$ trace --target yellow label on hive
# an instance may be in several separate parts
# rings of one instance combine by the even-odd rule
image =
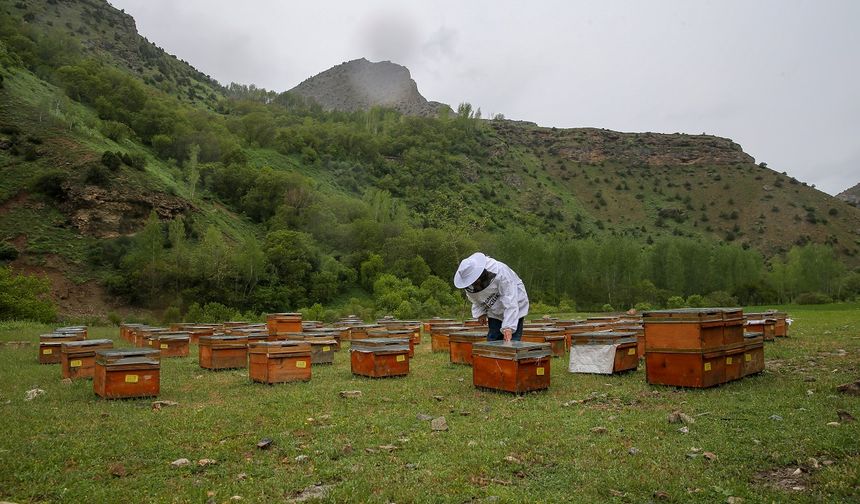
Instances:
[[[139,379],[139,375],[125,375],[125,382],[128,383],[138,383]]]
[[[152,340],[149,340],[148,343],[149,346],[152,346],[153,343]]]
[[[169,345],[164,343],[161,343],[160,346],[161,349],[168,349],[169,347]]]
[[[406,360],[406,356],[404,355],[399,355],[397,356],[396,357],[396,362],[402,362]]]
[[[45,349],[42,351],[43,355],[51,355],[53,353],[52,350],[53,349]]]
[[[302,360],[296,362],[296,367],[299,368],[306,368],[307,366],[307,362]]]
[[[636,349],[634,348],[630,348],[628,351],[628,355],[634,355],[636,353]]]
[[[542,376],[545,374],[545,370],[544,367],[537,367],[536,369],[536,373],[538,376]]]
[[[322,351],[325,352],[329,352],[330,350],[330,346],[323,346]]]
[[[69,364],[71,368],[72,367],[81,367],[82,365],[82,361],[80,360],[71,360]]]
[[[747,362],[751,362],[752,358],[751,354],[747,353],[746,355],[745,353],[745,361]]]
[[[726,363],[727,365],[731,365],[733,362],[733,358],[731,357],[727,357],[726,359]]]
[[[704,371],[711,371],[711,362],[710,364],[709,362],[704,364]]]

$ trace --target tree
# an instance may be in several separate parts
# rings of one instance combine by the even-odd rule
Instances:
[[[53,303],[48,297],[50,286],[47,279],[30,276],[14,274],[10,267],[0,267],[0,320],[32,320],[47,323],[53,322],[56,317],[56,310]]]
[[[200,178],[198,167],[198,157],[200,150],[200,146],[196,144],[189,147],[188,158],[186,162],[188,173],[188,180],[190,188],[190,197],[192,201],[194,201],[196,188]]]

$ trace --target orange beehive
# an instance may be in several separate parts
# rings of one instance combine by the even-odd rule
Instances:
[[[431,352],[444,352],[449,353],[449,337],[451,333],[466,331],[470,331],[473,329],[460,325],[445,325],[437,324],[432,327],[430,336],[431,338]]]
[[[252,381],[270,384],[297,381],[309,381],[311,377],[311,346],[308,342],[300,341],[263,341],[250,344],[248,348],[249,358],[249,375]]]
[[[571,364],[575,363],[584,354],[578,350],[582,347],[587,348],[595,346],[611,346],[615,347],[611,374],[637,370],[639,362],[636,336],[634,332],[607,331],[582,333],[572,336],[571,347]],[[575,371],[589,373],[608,373],[609,369],[586,369]]]
[[[350,340],[356,340],[365,339],[369,338],[368,331],[375,329],[379,329],[383,327],[377,324],[359,324],[350,327]]]
[[[725,382],[737,380],[744,377],[744,365],[745,343],[741,342],[740,344],[731,345],[723,348],[724,356]]]
[[[764,341],[775,341],[776,333],[777,319],[765,314],[747,314],[746,320],[744,328],[746,333],[758,333],[762,335]]]
[[[550,349],[548,344],[517,341],[493,341],[473,344],[473,383],[475,387],[518,393],[547,389],[550,385]]]
[[[653,311],[644,313],[644,325],[646,352],[650,350],[670,351],[675,350],[715,351],[721,349],[724,344],[724,327],[723,312],[719,309],[688,309]]]
[[[57,328],[52,332],[56,333],[65,334],[70,334],[74,333],[79,334],[83,334],[83,339],[88,339],[88,328],[85,326],[68,326],[64,327]]]
[[[199,363],[202,368],[213,370],[224,369],[242,368],[247,366],[247,357],[248,343],[246,337],[240,336],[215,335],[201,337],[199,341]]]
[[[353,341],[350,350],[350,354],[352,373],[358,375],[376,378],[383,377],[403,376],[409,374],[409,340],[404,338],[367,338]]]
[[[725,380],[725,356],[722,350],[708,352],[694,351],[652,352],[646,350],[647,383],[654,384],[700,388],[704,388],[722,384]]]
[[[372,329],[368,331],[368,338],[388,338],[405,339],[408,341],[409,349],[408,355],[411,359],[414,355],[414,348],[413,331],[408,329]]]
[[[743,375],[746,376],[757,374],[763,371],[765,367],[764,354],[764,343],[763,336],[759,333],[746,333],[745,337],[744,354]]]
[[[143,324],[128,323],[124,323],[120,325],[120,334],[121,338],[130,343],[133,341],[132,332],[137,329],[143,327]]]
[[[478,343],[487,342],[487,330],[482,331],[465,331],[453,333],[449,337],[449,346],[450,362],[454,364],[462,364],[471,366],[473,362],[473,344]]]
[[[301,313],[273,313],[267,315],[267,326],[269,334],[276,334],[280,332],[302,332],[302,318]]]
[[[160,391],[160,370],[159,351],[154,349],[136,349],[134,350],[101,350],[97,351],[93,379],[93,387],[96,394],[104,398],[125,398],[157,396]]]
[[[113,348],[113,341],[109,339],[95,339],[91,340],[68,341],[61,344],[61,373],[63,378],[77,379],[80,378],[92,378],[94,371],[96,351]]]
[[[544,325],[546,326],[524,328],[521,339],[525,342],[546,343],[550,345],[552,355],[557,358],[565,355],[567,349],[565,333],[564,329],[559,328],[552,325]]]
[[[40,335],[39,350],[39,364],[56,364],[61,362],[61,346],[62,342],[79,341],[86,339],[84,333],[58,333],[44,334]]]
[[[644,326],[640,324],[624,324],[620,323],[613,326],[613,331],[634,333],[637,341],[637,357],[640,358],[644,357],[645,349],[645,337]]]
[[[189,356],[190,333],[184,332],[169,332],[167,333],[161,333],[152,335],[147,338],[147,346],[154,349],[158,349],[162,358],[173,357],[185,357]]]

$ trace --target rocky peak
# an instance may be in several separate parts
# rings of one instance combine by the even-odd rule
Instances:
[[[342,63],[306,80],[289,91],[304,97],[313,99],[325,109],[347,111],[366,110],[376,106],[391,107],[405,114],[428,116],[437,114],[440,107],[448,106],[435,102],[428,102],[419,92],[416,84],[407,68],[389,61],[372,62],[362,58]]]
[[[836,197],[854,206],[860,207],[860,182],[854,186],[836,195]]]

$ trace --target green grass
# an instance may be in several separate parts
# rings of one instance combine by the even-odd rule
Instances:
[[[644,370],[621,376],[568,375],[564,359],[553,359],[551,390],[519,397],[473,389],[470,368],[450,365],[446,355],[430,353],[426,337],[411,364],[411,374],[406,378],[374,380],[351,376],[347,350],[337,354],[334,366],[314,368],[311,382],[270,386],[249,383],[245,371],[208,372],[199,368],[196,357],[163,360],[160,399],[179,401],[178,406],[152,412],[149,399],[106,401],[93,396],[91,381],[61,384],[58,366],[36,364],[36,335],[51,328],[27,323],[0,323],[0,429],[0,498],[16,501],[115,502],[168,501],[201,503],[212,490],[218,503],[240,494],[247,502],[279,502],[316,483],[331,485],[327,500],[385,502],[461,502],[497,495],[501,501],[645,502],[662,490],[675,502],[724,502],[728,496],[742,496],[749,502],[782,501],[846,501],[860,498],[860,451],[858,422],[828,427],[840,408],[859,416],[858,399],[834,393],[835,386],[860,376],[860,305],[849,304],[828,308],[789,307],[795,321],[791,337],[766,345],[767,372],[710,390],[686,390],[646,385]],[[804,464],[812,456],[835,464],[810,473],[804,491],[779,490],[757,483],[756,473]],[[685,436],[665,417],[676,408],[698,418]],[[416,419],[417,413],[446,417],[451,430],[433,434],[429,422]],[[215,466],[171,468],[169,462],[179,458],[218,460]],[[686,457],[693,447],[717,454],[717,461]],[[92,328],[90,337],[112,337],[119,343],[116,328]],[[35,386],[46,390],[46,395],[25,403],[24,393]],[[263,436],[275,439],[271,450],[259,451],[254,445]],[[340,390],[362,390],[360,399],[340,399]],[[122,464],[126,472],[121,478],[110,474],[114,464]],[[594,396],[594,400],[566,407],[562,403]],[[299,454],[310,457],[308,464],[294,462]],[[396,445],[394,452],[379,450],[379,445]],[[599,425],[608,429],[605,434],[591,433]],[[23,346],[9,345],[10,340],[31,342]]]

